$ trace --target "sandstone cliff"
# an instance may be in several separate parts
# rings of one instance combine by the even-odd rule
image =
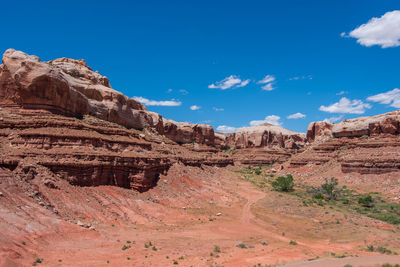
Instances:
[[[400,110],[391,112],[369,117],[363,117],[347,120],[334,124],[323,122],[314,122],[309,125],[307,133],[307,141],[312,144],[306,151],[291,158],[290,163],[291,167],[296,167],[311,164],[321,165],[330,162],[339,162],[342,172],[346,173],[351,172],[355,172],[363,174],[378,174],[397,171],[400,171],[400,153],[399,148],[400,144],[398,136],[400,132]]]
[[[280,148],[295,149],[299,148],[303,146],[305,141],[305,134],[293,132],[285,129],[279,126],[277,126],[270,124],[266,123],[262,125],[242,128],[231,134],[228,134],[226,138],[226,146],[234,146],[238,148],[265,147],[275,147]]]

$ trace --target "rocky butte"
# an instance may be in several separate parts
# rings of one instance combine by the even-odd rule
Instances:
[[[243,171],[242,166],[268,166],[269,175],[292,173],[297,180],[307,183],[320,182],[325,174],[335,176],[347,183],[374,187],[391,197],[399,197],[398,175],[400,170],[400,110],[376,116],[345,120],[339,123],[313,122],[309,126],[306,134],[294,132],[269,124],[243,128],[229,134],[217,133],[210,125],[176,122],[146,109],[144,105],[112,88],[108,79],[90,68],[84,60],[62,58],[44,62],[37,57],[10,48],[4,53],[0,70],[0,240],[0,266],[23,266],[41,263],[50,266],[121,266],[133,259],[134,266],[169,265],[173,254],[188,265],[207,266],[213,263],[229,266],[244,266],[257,263],[259,259],[272,264],[279,256],[286,261],[302,260],[313,255],[322,255],[325,251],[350,250],[359,253],[356,248],[370,236],[361,230],[359,239],[345,246],[338,241],[322,242],[330,234],[320,229],[323,219],[314,208],[291,216],[290,209],[278,210],[282,199],[273,192],[265,193],[236,178]],[[300,218],[299,222],[315,230],[315,240],[304,240],[286,250],[280,242],[287,244],[292,240],[279,233],[295,234],[300,230],[291,224]],[[257,240],[256,251],[239,249],[236,244],[245,239],[252,243],[255,236],[272,239],[271,247],[259,247],[263,240]],[[158,237],[157,244],[164,245],[163,250],[148,257],[148,250],[132,244],[154,240]],[[343,234],[353,227],[351,223],[360,217],[353,217],[343,222]],[[224,245],[223,252],[209,246],[209,238]],[[260,213],[256,218],[251,214],[264,209],[266,204],[274,213]],[[212,224],[216,213],[230,215]],[[213,249],[220,256],[205,260]],[[367,224],[394,228],[371,221],[361,221]],[[375,230],[378,236],[386,235],[380,230]],[[135,256],[125,254],[130,250],[135,251]],[[258,256],[265,248],[268,255]],[[251,239],[242,234],[252,233]],[[275,229],[277,224],[284,228]]]

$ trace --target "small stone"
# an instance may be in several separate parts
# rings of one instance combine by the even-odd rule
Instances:
[[[219,212],[215,215],[217,216],[221,216],[222,214],[223,213]]]
[[[83,227],[85,225],[80,221],[79,220],[76,224],[79,226]]]
[[[3,195],[2,191],[1,193],[0,191],[0,197],[4,196]]]

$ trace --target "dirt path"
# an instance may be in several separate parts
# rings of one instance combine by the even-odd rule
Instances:
[[[254,214],[251,211],[251,206],[259,200],[265,197],[265,193],[257,190],[250,190],[252,191],[248,191],[240,192],[240,194],[243,198],[247,199],[247,203],[244,206],[242,212],[241,222],[244,224],[250,224],[250,221],[255,218]],[[246,186],[250,187],[249,185]]]

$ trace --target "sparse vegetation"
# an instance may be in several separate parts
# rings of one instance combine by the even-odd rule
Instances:
[[[215,245],[214,248],[214,252],[219,253],[221,252],[221,250],[219,246],[217,245]]]
[[[304,206],[309,206],[315,204],[321,206],[328,204],[336,210],[344,212],[353,212],[392,224],[400,224],[400,204],[394,203],[390,203],[381,198],[379,192],[371,192],[367,194],[359,194],[349,189],[345,186],[340,187],[335,177],[330,179],[326,179],[324,184],[319,187],[299,186],[295,193],[290,194],[300,197]]]
[[[38,258],[35,259],[32,265],[33,266],[37,266],[35,265],[39,264],[43,262],[43,259],[38,257]]]
[[[291,245],[297,245],[297,242],[293,240],[292,240],[288,243]]]
[[[363,207],[372,208],[374,206],[373,202],[374,202],[372,197],[369,194],[358,198],[358,203],[362,205]]]
[[[382,254],[386,254],[390,255],[392,254],[396,255],[397,253],[392,251],[392,250],[389,249],[381,246],[376,247],[372,245],[367,245],[367,250],[371,252],[378,252]]]
[[[231,153],[235,151],[236,149],[236,147],[234,146],[232,147],[224,147],[223,146],[222,151],[226,153]]]
[[[240,243],[236,245],[238,247],[244,249],[248,247],[244,244],[244,243]]]
[[[130,248],[132,247],[130,245],[126,246],[128,245],[123,245],[122,249],[123,251]]]
[[[294,184],[293,182],[293,178],[291,174],[287,174],[286,176],[281,176],[276,178],[276,180],[271,183],[271,184],[275,191],[284,192],[288,192],[293,191]]]

